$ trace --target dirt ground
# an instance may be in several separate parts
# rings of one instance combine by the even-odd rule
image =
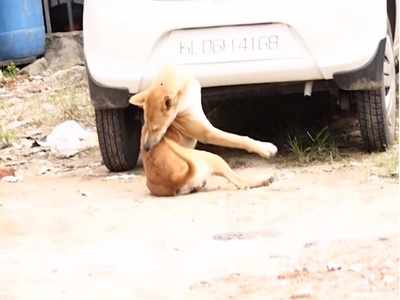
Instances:
[[[0,86],[0,125],[10,130],[15,138],[11,146],[0,150],[0,166],[15,167],[20,180],[15,183],[0,181],[0,300],[41,299],[144,299],[216,299],[399,299],[400,230],[399,180],[387,164],[398,154],[398,145],[386,154],[365,154],[357,142],[340,149],[342,158],[304,164],[297,161],[278,143],[282,153],[269,161],[242,152],[209,148],[223,156],[237,172],[249,178],[275,176],[275,182],[269,187],[239,192],[222,178],[212,178],[206,192],[179,197],[157,198],[149,195],[141,167],[123,174],[110,174],[102,164],[99,150],[95,148],[68,159],[57,159],[40,147],[32,147],[32,143],[44,137],[56,123],[71,117],[89,127],[93,125],[84,79],[78,71],[59,75],[63,80],[51,78],[22,79]],[[58,100],[61,95],[78,107],[84,107],[81,114],[76,112],[75,107]],[[249,124],[254,114],[242,118]],[[72,75],[76,77],[68,83],[64,78]],[[245,130],[236,126],[235,131]]]

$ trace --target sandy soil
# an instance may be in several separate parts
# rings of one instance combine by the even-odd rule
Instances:
[[[179,197],[156,198],[149,195],[141,168],[122,174],[110,174],[101,163],[98,148],[69,159],[56,159],[44,151],[18,144],[0,151],[0,164],[15,167],[21,180],[15,183],[0,182],[0,300],[51,299],[141,299],[146,300],[163,299],[241,299],[399,299],[399,179],[388,176],[376,163],[374,155],[365,154],[360,150],[354,151],[339,161],[297,166],[285,154],[269,161],[236,151],[222,151],[223,155],[238,173],[250,177],[266,177],[273,174],[277,180],[269,187],[245,191],[237,191],[223,179],[213,177],[206,192]],[[46,132],[47,128],[34,126],[28,122],[15,132],[20,140],[30,130],[29,137],[35,136],[32,131]],[[25,110],[21,118],[10,122],[29,120],[29,110]],[[42,89],[31,92],[47,97],[49,90]],[[11,119],[15,114],[9,112],[16,107],[6,104],[7,114]],[[16,100],[18,105],[29,99],[27,95]]]
[[[92,168],[92,172],[82,168],[68,174],[24,177],[21,183],[1,183],[0,194],[0,299],[237,299],[398,299],[399,230],[398,180],[374,176],[361,164],[321,164],[310,167],[284,167],[256,159],[257,165],[238,170],[241,174],[254,177],[275,174],[276,182],[270,187],[245,191],[237,191],[222,179],[212,179],[208,192],[173,198],[156,198],[149,195],[141,171],[132,172],[120,177],[111,177],[103,167]]]

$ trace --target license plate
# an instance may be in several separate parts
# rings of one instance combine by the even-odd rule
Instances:
[[[290,58],[289,48],[295,44],[287,26],[280,24],[270,24],[268,25],[238,26],[201,29],[179,30],[172,33],[170,37],[170,42],[176,57],[180,63],[187,64],[219,62],[227,62],[257,60],[276,59]]]

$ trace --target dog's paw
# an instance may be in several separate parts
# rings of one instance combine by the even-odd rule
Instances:
[[[256,152],[261,156],[265,158],[269,158],[275,156],[278,150],[276,146],[274,144],[267,142],[259,142],[258,147],[259,147],[259,151]]]
[[[263,186],[268,186],[272,184],[274,182],[275,178],[272,176],[268,178],[263,181]]]

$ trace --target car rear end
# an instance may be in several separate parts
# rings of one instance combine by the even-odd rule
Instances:
[[[387,32],[387,20],[386,5],[381,1],[346,0],[324,1],[317,0],[299,1],[283,0],[279,1],[265,0],[230,1],[224,0],[205,1],[197,0],[153,0],[139,1],[117,0],[112,2],[104,0],[86,0],[84,15],[84,46],[91,87],[92,102],[97,110],[128,108],[128,96],[144,89],[161,66],[167,63],[184,66],[192,71],[204,88],[249,85],[262,83],[305,82],[337,79],[341,74],[364,68],[376,56],[380,43],[385,40]]]
[[[372,57],[378,46],[380,40],[384,39],[386,34],[386,7],[379,1],[346,0],[328,1],[313,0],[305,1],[222,1],[122,1],[88,0],[85,4],[85,50],[89,71],[95,80],[105,86],[126,88],[133,94],[144,88],[153,74],[161,64],[172,63],[189,67],[199,79],[203,87],[271,82],[302,81],[324,79],[332,79],[335,72],[350,70],[362,66]]]

